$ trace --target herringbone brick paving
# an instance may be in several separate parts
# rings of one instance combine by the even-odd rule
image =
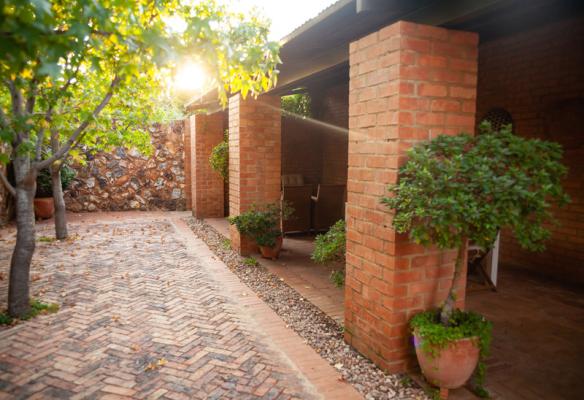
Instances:
[[[265,338],[260,329],[252,326],[234,300],[217,289],[218,282],[214,282],[200,259],[193,257],[176,237],[172,225],[163,221],[125,221],[84,225],[72,224],[70,229],[75,240],[64,243],[38,243],[32,270],[32,292],[36,298],[61,304],[61,310],[56,314],[41,317],[0,331],[0,398],[63,399],[198,399],[245,399],[252,398],[275,399],[318,398],[311,384]],[[14,241],[13,232],[4,230],[0,246],[0,296],[5,307],[9,258]],[[52,235],[50,225],[40,227],[39,235]]]

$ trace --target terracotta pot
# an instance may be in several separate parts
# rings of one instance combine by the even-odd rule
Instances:
[[[446,347],[437,351],[437,356],[433,357],[429,352],[424,351],[422,345],[424,339],[414,333],[414,340],[417,358],[423,373],[427,380],[432,384],[443,389],[453,389],[461,387],[467,382],[473,373],[478,363],[479,355],[478,338],[476,337],[462,339],[452,342]]]
[[[283,238],[279,236],[276,240],[276,243],[274,247],[271,247],[259,246],[262,257],[265,258],[275,260],[277,259],[283,244]]]
[[[35,217],[38,219],[47,219],[52,217],[54,213],[54,201],[53,197],[49,197],[45,198],[34,198],[34,205]]]

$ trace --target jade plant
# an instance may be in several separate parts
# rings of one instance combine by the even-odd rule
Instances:
[[[291,206],[285,205],[282,207],[278,204],[268,204],[263,206],[254,205],[251,209],[237,216],[229,217],[229,223],[236,226],[237,230],[243,235],[247,236],[254,240],[259,246],[266,247],[274,247],[278,238],[283,236],[280,220],[288,218],[292,212]]]
[[[456,290],[462,274],[466,248],[469,241],[486,249],[491,248],[500,230],[505,229],[513,234],[523,248],[533,251],[543,251],[545,240],[550,237],[549,225],[556,222],[550,210],[553,205],[562,206],[570,200],[561,187],[561,180],[568,170],[561,164],[562,150],[560,144],[534,139],[521,138],[513,134],[509,125],[495,132],[489,123],[480,124],[478,136],[463,134],[455,136],[443,135],[414,147],[408,153],[408,160],[400,170],[398,183],[389,187],[389,195],[381,201],[395,212],[392,224],[398,233],[407,233],[414,242],[427,246],[434,245],[441,249],[458,249],[451,285],[446,299],[440,310],[414,318],[411,325],[419,331],[426,329],[425,339],[432,341],[432,336],[451,339],[472,334],[460,326],[468,326],[468,318],[473,321],[470,325],[484,334],[486,325],[478,322],[473,315],[465,317],[455,310]],[[430,323],[453,329],[449,333],[442,328],[428,327]],[[486,338],[484,344],[489,346]],[[442,345],[449,341],[443,340]]]

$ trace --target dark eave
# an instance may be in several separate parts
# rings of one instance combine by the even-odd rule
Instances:
[[[561,18],[583,12],[584,0],[378,0],[339,0],[292,32],[284,38],[280,54],[282,61],[277,87],[272,90],[273,94],[283,95],[291,93],[297,86],[302,86],[307,79],[324,74],[348,63],[350,43],[368,34],[397,21],[402,20],[436,26],[478,32],[482,41],[513,33],[519,30],[526,30],[551,21],[555,18]],[[212,102],[212,95],[202,96],[203,103]]]

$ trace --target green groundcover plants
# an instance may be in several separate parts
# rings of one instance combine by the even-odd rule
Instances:
[[[513,134],[509,125],[495,132],[488,123],[482,123],[476,136],[465,134],[454,136],[443,135],[414,147],[408,153],[408,161],[400,170],[398,184],[389,186],[389,195],[381,201],[395,212],[392,224],[398,233],[409,232],[410,239],[419,244],[434,245],[442,249],[458,249],[455,268],[448,296],[440,310],[423,313],[413,318],[411,325],[429,346],[436,343],[438,350],[457,338],[478,336],[482,358],[487,354],[490,340],[490,324],[477,314],[455,310],[456,288],[461,275],[468,241],[487,249],[491,247],[500,229],[506,229],[513,234],[523,248],[534,251],[541,251],[550,235],[549,225],[556,222],[550,210],[553,205],[561,206],[570,200],[561,187],[561,180],[568,170],[561,164],[562,150],[560,144],[534,139],[526,139]],[[478,367],[480,386],[484,370],[482,363]]]
[[[15,323],[19,320],[28,320],[42,314],[49,314],[57,312],[59,310],[59,306],[57,304],[49,303],[44,303],[36,299],[32,299],[30,303],[30,309],[29,313],[24,316],[17,319],[13,318],[6,312],[0,313],[0,325],[11,325]]]

